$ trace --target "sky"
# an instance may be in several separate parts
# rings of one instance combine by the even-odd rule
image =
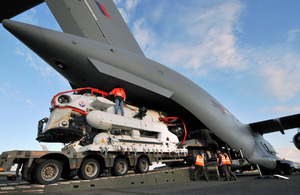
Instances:
[[[250,123],[300,113],[300,2],[296,0],[275,0],[271,3],[267,0],[185,0],[150,0],[114,0],[118,8],[146,56],[179,72],[195,82],[213,96],[243,123]],[[71,89],[67,81],[35,54],[0,25],[0,99],[2,103],[0,117],[0,152],[11,150],[41,150],[40,144],[35,139],[37,135],[37,125],[39,120],[50,115],[49,109],[52,97],[57,93]],[[285,136],[279,132],[263,135],[274,147],[280,157],[300,162],[300,153],[291,142],[297,130],[287,130]],[[45,3],[44,3],[12,19],[58,31],[62,31]],[[53,144],[43,143],[51,150],[59,150],[63,144]]]

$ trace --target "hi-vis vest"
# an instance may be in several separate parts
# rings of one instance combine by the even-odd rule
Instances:
[[[112,90],[111,93],[113,95],[116,97],[116,96],[123,97],[125,99],[126,99],[126,95],[124,90],[121,88],[116,88]]]
[[[221,156],[222,160],[222,164],[229,164],[230,166],[231,162],[229,157],[225,152],[222,156],[222,154],[218,154]],[[220,164],[219,159],[218,157],[217,159],[217,163]]]
[[[197,154],[196,159],[195,165],[204,166],[206,166],[204,164],[204,160],[202,156],[198,155]]]
[[[227,164],[230,165],[231,163],[229,156],[228,156],[225,152],[223,156],[225,156],[225,161],[223,161],[223,160],[222,158],[223,164]]]

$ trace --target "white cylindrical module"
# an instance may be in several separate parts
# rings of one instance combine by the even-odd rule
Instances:
[[[108,130],[112,128],[121,128],[125,130],[130,130],[135,129],[148,131],[157,132],[168,131],[168,129],[165,124],[150,121],[142,120],[134,118],[126,117],[101,111],[97,110],[96,110],[89,112],[86,118],[88,124],[91,126],[95,128],[104,130]]]

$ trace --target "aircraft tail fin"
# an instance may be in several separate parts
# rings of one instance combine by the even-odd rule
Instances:
[[[116,6],[112,0],[84,0],[80,1],[66,0],[45,0],[45,1],[61,27],[64,32],[87,38],[124,49],[145,56],[126,24]]]
[[[32,8],[44,2],[44,0],[21,0],[23,1],[17,0],[2,0],[0,4],[0,22],[1,24],[4,19],[9,19],[15,16]]]

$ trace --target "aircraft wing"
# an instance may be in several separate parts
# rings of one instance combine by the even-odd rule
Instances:
[[[0,5],[0,22],[3,23],[1,22],[5,19],[9,19],[21,13],[38,5],[45,1],[43,0],[1,0]]]
[[[264,134],[279,131],[283,134],[285,134],[284,131],[284,130],[296,128],[300,127],[300,114],[294,114],[296,115],[292,115],[274,119],[267,120],[249,124],[252,129],[262,134]]]
[[[52,13],[55,17],[60,26],[65,33],[67,33],[83,37],[97,41],[120,48],[136,53],[140,55],[145,56],[132,34],[120,13],[112,0],[83,0],[79,1],[69,0],[45,0]]]

